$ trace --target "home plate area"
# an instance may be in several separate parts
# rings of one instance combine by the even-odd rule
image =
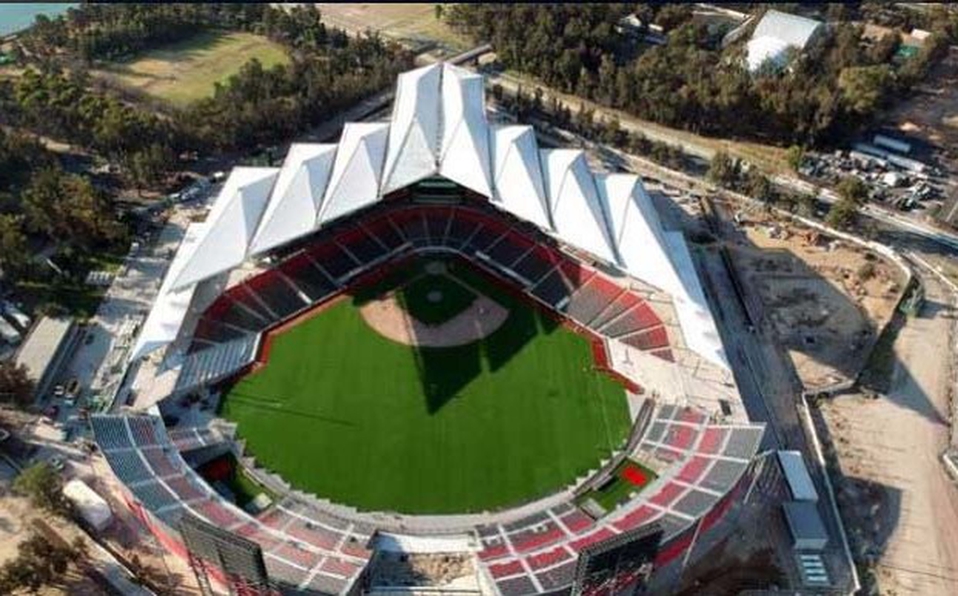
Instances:
[[[505,322],[509,314],[509,310],[474,287],[479,279],[467,271],[457,268],[454,262],[436,259],[414,265],[385,280],[356,299],[365,322],[382,336],[402,344],[429,347],[450,347],[470,344],[492,334]]]

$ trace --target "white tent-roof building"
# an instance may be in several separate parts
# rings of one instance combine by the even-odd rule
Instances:
[[[482,77],[446,63],[412,70],[399,76],[394,107],[389,123],[347,123],[337,144],[293,144],[281,168],[234,168],[203,224],[192,224],[171,265],[130,357],[135,360],[174,341],[189,311],[197,285],[310,234],[417,183],[439,177],[456,184],[515,217],[528,222],[566,244],[594,256],[598,261],[671,296],[687,346],[705,358],[728,368],[715,325],[682,235],[664,231],[657,213],[639,178],[628,174],[593,174],[582,151],[571,149],[539,149],[533,128],[520,125],[490,126],[486,120]]]
[[[763,16],[756,27],[751,38],[747,44],[747,55],[746,59],[749,72],[756,73],[764,70],[777,71],[785,67],[789,50],[805,50],[824,30],[824,25],[819,21],[774,10],[768,10]]]

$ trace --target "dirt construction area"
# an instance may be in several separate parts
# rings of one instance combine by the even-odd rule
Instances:
[[[733,261],[741,276],[743,283],[760,297],[762,314],[774,328],[793,361],[799,377],[806,388],[813,390],[854,378],[864,365],[877,334],[892,317],[905,281],[904,275],[898,267],[851,243],[821,235],[816,231],[790,221],[785,225],[760,212],[740,216],[747,241],[729,246]]]
[[[877,582],[878,594],[958,594],[958,490],[950,481],[938,457],[948,444],[950,332],[955,314],[941,290],[925,279],[927,302],[916,316],[906,321],[893,345],[894,356],[887,393],[873,398],[857,395],[842,395],[821,403],[819,410],[829,437],[827,452],[836,469],[836,491],[856,560],[868,571],[864,576]]]

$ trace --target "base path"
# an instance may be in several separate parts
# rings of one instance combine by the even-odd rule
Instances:
[[[446,322],[436,325],[427,325],[410,316],[401,306],[392,292],[383,297],[369,302],[360,307],[360,313],[367,324],[381,335],[395,342],[407,345],[429,347],[452,347],[470,344],[490,335],[502,326],[508,317],[509,311],[501,305],[489,298],[479,295],[470,306]]]

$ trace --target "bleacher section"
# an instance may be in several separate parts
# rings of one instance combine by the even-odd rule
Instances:
[[[718,522],[731,505],[733,497],[759,447],[763,430],[761,425],[716,423],[699,410],[669,405],[656,407],[646,431],[629,456],[654,468],[659,477],[631,499],[595,520],[570,500],[512,522],[474,528],[483,548],[478,554],[480,565],[501,594],[527,595],[540,594],[566,588],[572,580],[578,555],[587,547],[652,522],[658,523],[665,533],[656,565],[667,565],[693,545],[695,535]],[[374,529],[330,514],[317,502],[291,493],[255,518],[222,500],[187,465],[177,451],[212,444],[221,437],[208,429],[175,429],[167,431],[155,417],[94,416],[92,422],[95,437],[114,472],[138,502],[171,529],[186,511],[262,544],[269,570],[291,586],[318,586],[343,591],[349,589],[371,556],[366,546]]]
[[[411,250],[447,250],[464,255],[531,298],[599,335],[622,340],[633,347],[670,360],[669,337],[661,321],[643,297],[597,271],[582,265],[533,228],[509,221],[499,213],[479,206],[399,205],[385,210],[375,219],[357,226],[330,229],[319,233],[273,268],[247,279],[226,291],[202,316],[194,336],[193,352],[200,355],[213,345],[234,342],[240,346],[252,335],[276,326],[306,310],[334,298],[359,276],[392,259],[403,258]],[[227,356],[210,354],[197,357],[181,387],[191,387],[211,370],[222,371],[226,367],[210,364]]]
[[[666,565],[692,544],[690,531],[698,525],[704,530],[716,523],[729,506],[730,493],[740,481],[757,449],[762,435],[762,427],[745,424],[723,425],[713,423],[700,411],[668,405],[658,408],[648,430],[631,456],[647,463],[657,462],[659,478],[635,497],[598,520],[594,520],[573,504],[566,503],[511,523],[476,528],[483,546],[479,559],[500,593],[518,596],[544,593],[567,587],[572,580],[578,553],[589,546],[652,522],[658,522],[665,532],[657,565]],[[664,463],[656,455],[663,448],[675,454],[675,459]],[[718,444],[715,437],[738,437],[735,442]],[[728,458],[729,446],[736,456]]]
[[[256,349],[258,342],[258,335],[247,335],[240,338],[197,351],[189,353],[183,362],[181,371],[176,381],[175,392],[181,393],[193,390],[205,385],[217,382],[231,375],[250,364],[256,358]]]
[[[312,584],[342,594],[351,588],[372,555],[365,546],[370,537],[367,529],[339,520],[330,524],[330,517],[296,501],[284,501],[259,518],[254,518],[217,495],[182,459],[160,419],[150,416],[127,416],[97,415],[90,420],[94,435],[112,471],[138,503],[155,518],[165,523],[167,534],[174,535],[178,519],[187,512],[256,542],[261,546],[271,578],[294,588],[302,589]]]

